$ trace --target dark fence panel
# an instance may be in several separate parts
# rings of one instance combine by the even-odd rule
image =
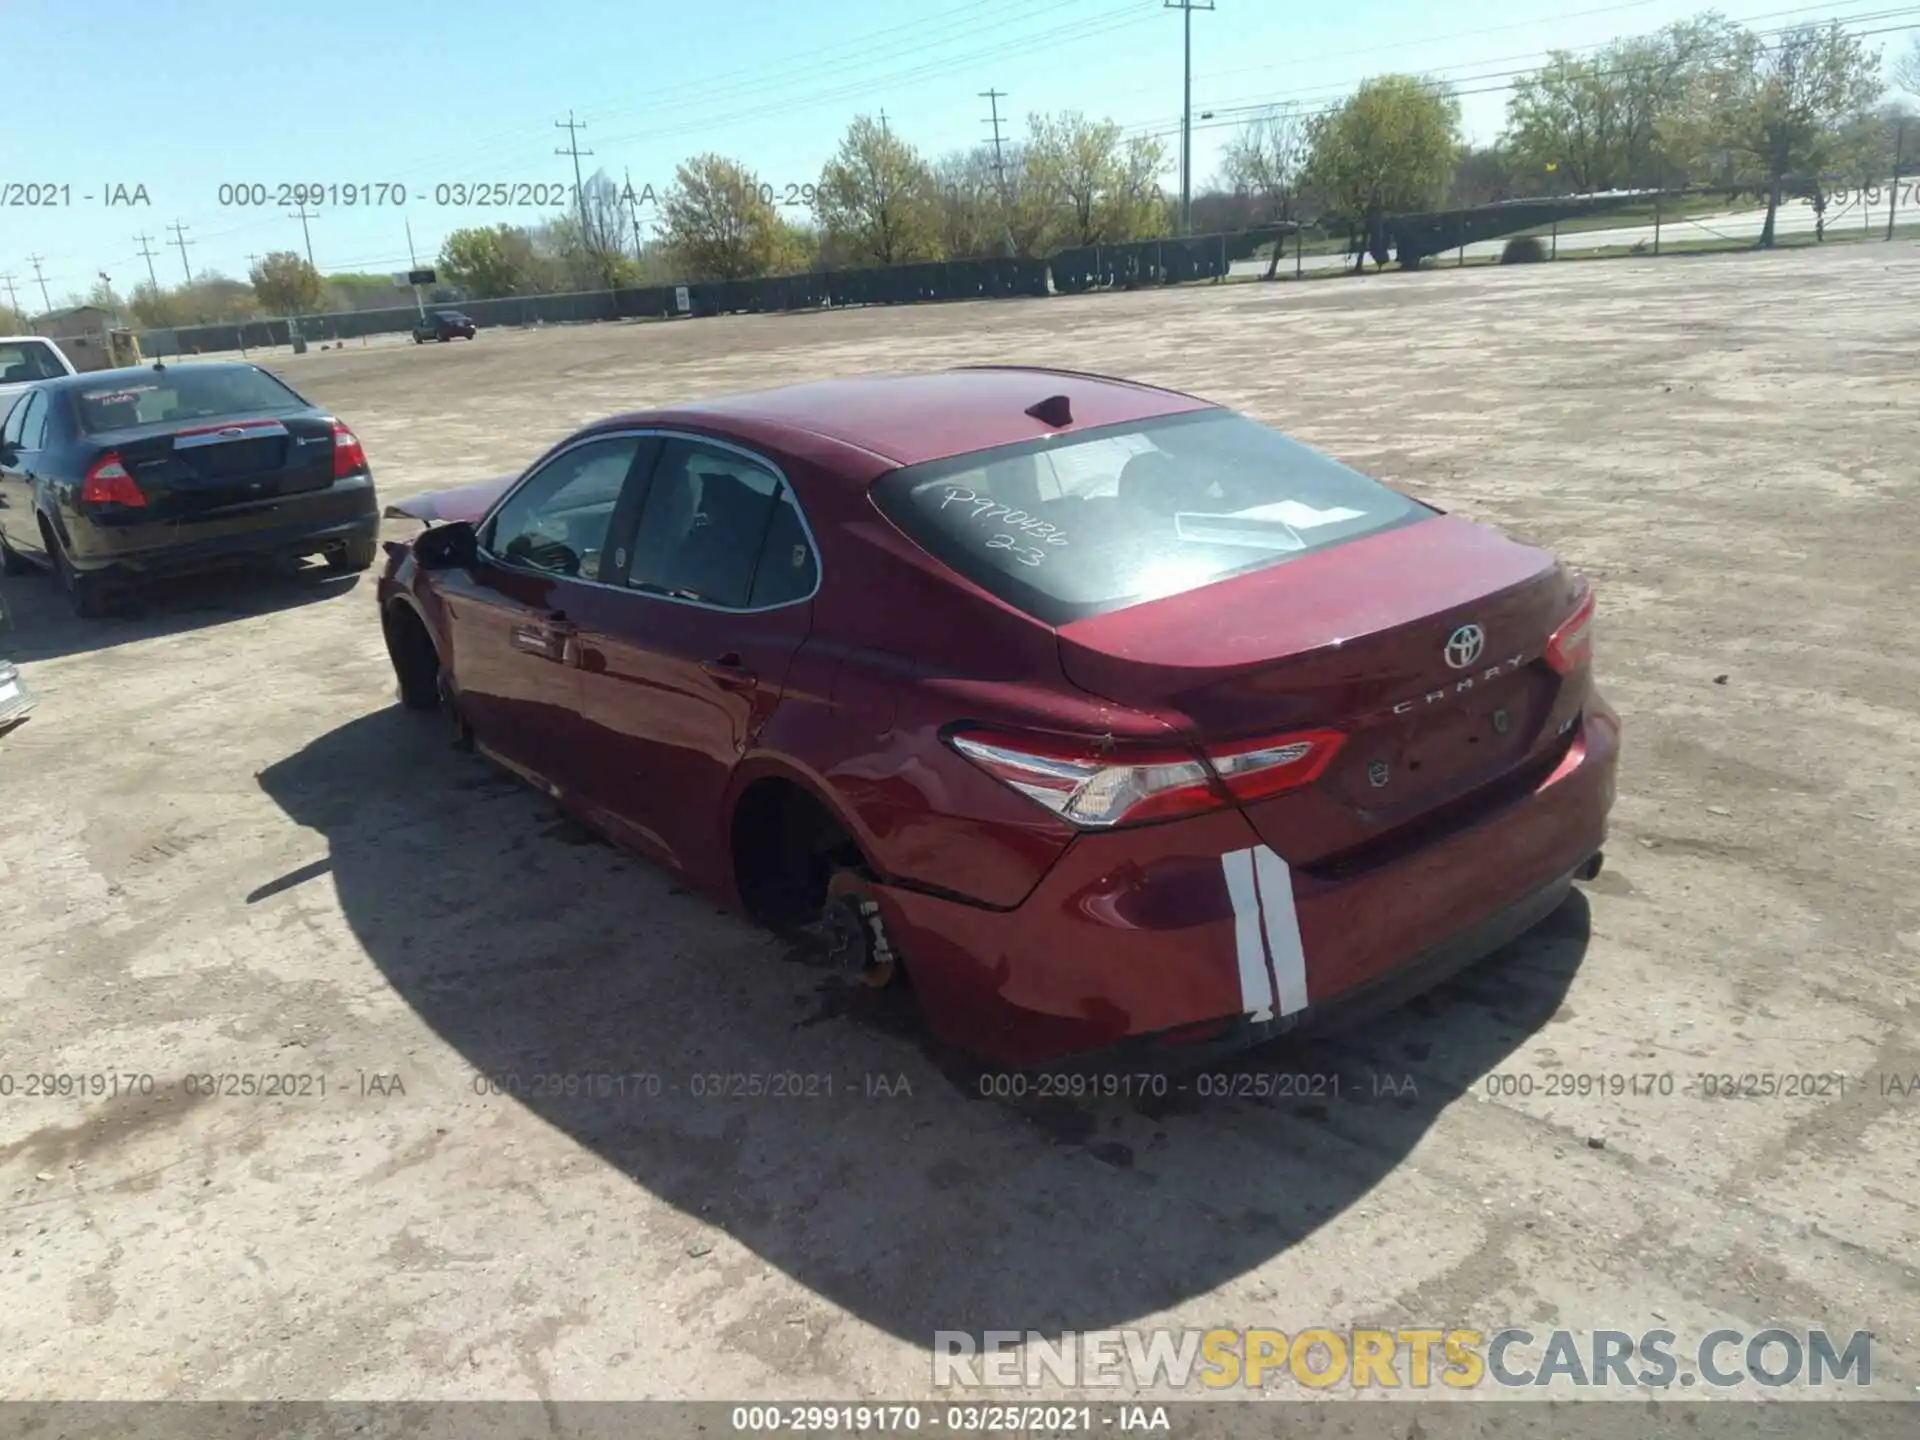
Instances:
[[[888,305],[1070,293],[1091,288],[1211,278],[1227,273],[1230,257],[1248,251],[1268,234],[1264,231],[1242,236],[1212,236],[1066,251],[1050,260],[1003,257],[805,273],[746,280],[693,282],[686,285],[691,316],[768,313],[853,305]],[[308,343],[322,344],[411,331],[419,316],[415,307],[392,307],[283,319],[141,331],[142,352],[154,357],[289,345],[295,324]],[[476,300],[426,309],[457,308],[485,328],[673,317],[680,314],[675,285]]]

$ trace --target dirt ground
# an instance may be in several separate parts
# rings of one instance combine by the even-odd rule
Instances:
[[[1346,282],[486,334],[470,345],[350,347],[271,363],[357,428],[388,498],[515,470],[578,422],[652,403],[837,374],[1004,359],[1124,373],[1228,401],[1414,493],[1555,547],[1597,581],[1601,681],[1625,718],[1626,747],[1608,871],[1535,934],[1431,997],[1341,1040],[1254,1056],[1243,1070],[1340,1075],[1334,1102],[1196,1098],[1015,1109],[956,1085],[899,1014],[860,1007],[776,943],[573,830],[396,704],[366,578],[175,586],[142,617],[78,622],[36,578],[4,582],[17,625],[0,639],[41,699],[0,754],[0,1241],[0,1393],[14,1398],[931,1397],[935,1330],[1352,1325],[1874,1331],[1873,1394],[1913,1399],[1920,1374],[1920,1099],[1883,1079],[1919,1074],[1920,652],[1913,643],[1920,422],[1920,246],[1369,277]],[[714,1074],[831,1076],[831,1097],[724,1099],[703,1093]],[[1843,1075],[1820,1096],[1713,1096],[1701,1075]],[[1670,1094],[1547,1096],[1552,1075],[1671,1075]],[[188,1094],[187,1075],[294,1075],[295,1098]],[[33,1075],[118,1077],[121,1096],[30,1096]],[[529,1093],[547,1074],[637,1077],[576,1096]]]

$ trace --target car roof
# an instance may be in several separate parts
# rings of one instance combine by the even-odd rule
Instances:
[[[1213,402],[1129,380],[1064,370],[1006,365],[967,367],[936,372],[832,379],[713,398],[662,411],[622,416],[605,425],[688,421],[719,432],[777,440],[782,434],[816,436],[848,445],[898,465],[919,464],[1037,438],[1060,429],[1083,430],[1217,407]],[[1072,414],[1069,427],[1053,426],[1025,412],[1035,404],[1064,394]]]

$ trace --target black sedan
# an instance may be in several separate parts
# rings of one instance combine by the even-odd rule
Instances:
[[[321,555],[338,571],[364,571],[376,558],[379,517],[371,471],[361,444],[346,426],[258,366],[220,361],[96,371],[43,381],[21,395],[0,429],[0,563],[10,575],[41,565],[58,576],[77,614],[104,614],[118,591],[143,577],[215,569],[240,561]]]
[[[430,341],[446,342],[458,337],[473,340],[477,333],[477,326],[472,319],[458,312],[442,311],[424,316],[414,327],[413,336],[416,343],[426,343]]]

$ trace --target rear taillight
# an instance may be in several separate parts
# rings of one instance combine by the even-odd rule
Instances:
[[[1340,732],[1323,730],[1302,732],[1208,750],[1209,761],[1229,791],[1239,800],[1256,800],[1311,783],[1323,773],[1346,739]]]
[[[1310,782],[1323,772],[1344,739],[1333,731],[1316,731],[1237,743],[1202,754],[1177,748],[1101,749],[1092,743],[987,730],[962,730],[948,737],[954,749],[991,775],[1078,827],[1101,829],[1221,809],[1235,800],[1261,799]]]
[[[369,466],[362,444],[349,429],[336,420],[332,427],[334,445],[333,456],[333,473],[335,480],[365,471]]]
[[[131,507],[144,507],[148,502],[118,454],[110,452],[95,462],[85,475],[80,494],[81,502],[93,504],[114,504]]]
[[[1592,647],[1592,625],[1595,609],[1595,594],[1589,589],[1572,615],[1550,637],[1545,652],[1546,662],[1557,674],[1566,675],[1590,658]]]

